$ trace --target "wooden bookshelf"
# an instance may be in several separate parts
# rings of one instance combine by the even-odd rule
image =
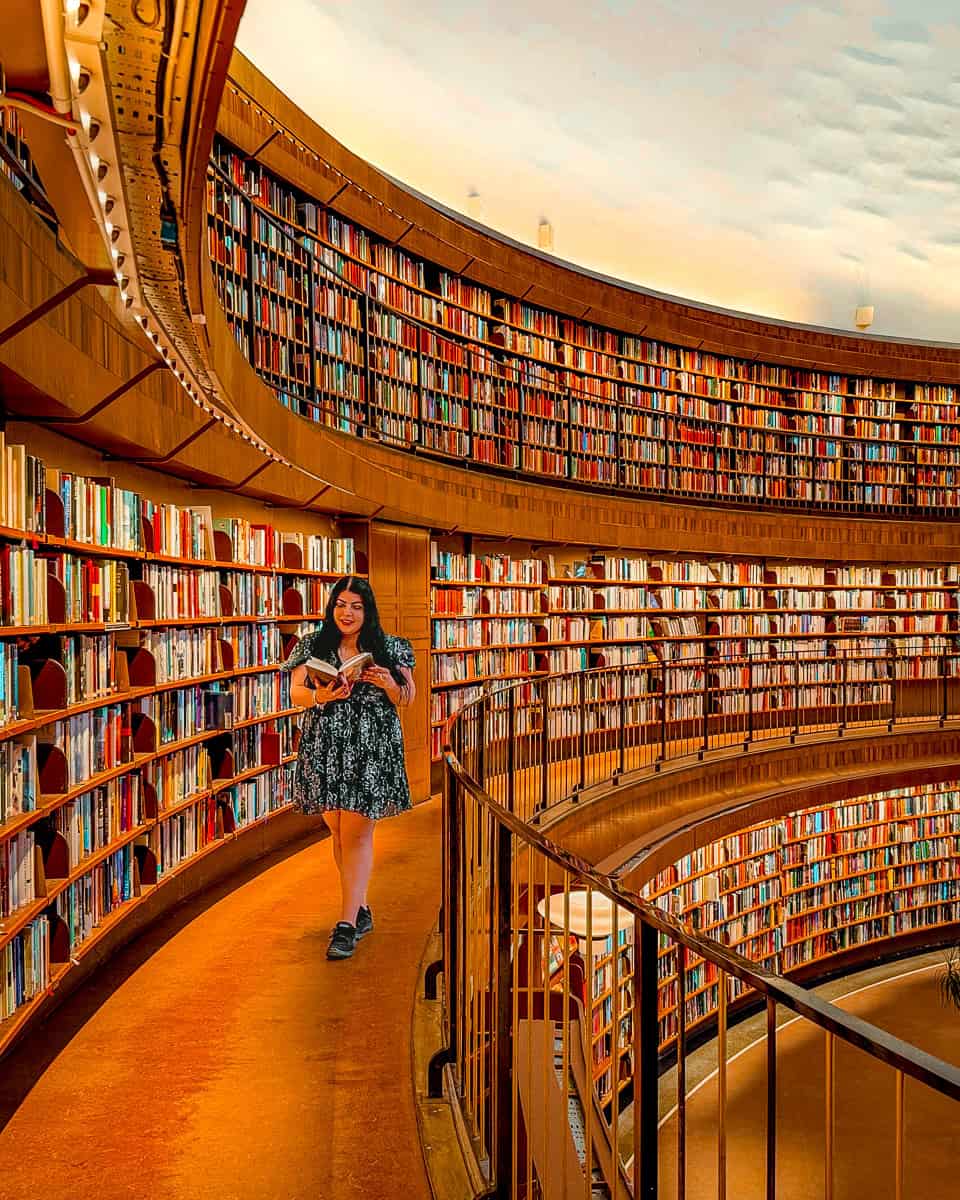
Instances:
[[[386,444],[509,472],[614,491],[773,508],[870,515],[952,515],[958,498],[959,410],[950,385],[911,383],[763,362],[693,349],[579,321],[496,292],[391,246],[372,232],[324,206],[218,138],[207,179],[209,250],[221,298],[240,347],[286,406],[303,416]],[[263,299],[265,262],[277,284],[269,303]]]
[[[366,568],[366,543],[355,553],[353,538],[278,529],[242,516],[215,516],[209,507],[154,500],[116,481],[53,468],[0,435],[0,978],[0,1054],[100,938],[138,908],[149,891],[244,831],[291,807],[299,709],[291,705],[289,675],[279,669],[304,619],[316,622],[334,578]]]
[[[642,890],[645,895],[691,926],[783,975],[799,973],[805,980],[831,971],[833,961],[854,956],[867,960],[896,952],[897,941],[919,934],[935,939],[956,929],[960,914],[960,793],[952,783],[904,787],[800,810],[752,826],[702,846],[657,873]],[[718,1000],[716,971],[692,954],[686,962],[686,1023],[691,1031],[715,1017]],[[676,1035],[677,950],[662,946],[659,975],[661,1049],[668,1047]],[[728,979],[728,1000],[743,1003],[748,999],[738,979]]]
[[[768,559],[646,555],[447,537],[435,537],[432,552],[432,754],[439,757],[443,724],[455,710],[489,692],[491,682],[620,665],[632,672],[630,732],[642,735],[644,723],[680,730],[693,712],[706,708],[713,723],[727,722],[731,730],[749,721],[756,728],[788,721],[800,710],[840,724],[840,692],[853,720],[860,709],[894,704],[894,677],[920,689],[936,663],[954,662],[960,649],[960,564],[858,566]],[[596,712],[589,729],[613,728],[623,715],[604,695],[576,700]]]

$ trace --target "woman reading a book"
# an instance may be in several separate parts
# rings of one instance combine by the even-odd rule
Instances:
[[[321,628],[299,640],[284,665],[292,671],[291,702],[306,708],[296,771],[297,807],[307,813],[322,813],[332,835],[334,856],[340,876],[343,906],[326,954],[328,958],[347,958],[353,954],[356,941],[373,930],[372,916],[367,901],[367,889],[373,863],[374,822],[411,808],[398,706],[411,704],[415,693],[412,671],[415,656],[409,641],[383,633],[373,591],[364,579],[347,578],[339,580],[331,590]]]

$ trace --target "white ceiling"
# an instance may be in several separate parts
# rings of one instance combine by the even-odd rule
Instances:
[[[536,244],[538,221],[551,221],[557,256],[662,292],[781,319],[852,330],[855,305],[875,305],[873,333],[960,342],[960,4],[955,0],[824,0],[816,4],[757,0],[490,0],[486,5],[457,0],[248,0],[238,47],[299,105],[349,148],[407,184],[521,241]]]

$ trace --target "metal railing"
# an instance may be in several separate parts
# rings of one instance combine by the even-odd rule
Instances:
[[[790,1108],[785,1106],[778,1009],[787,1009],[822,1041],[822,1172],[824,1197],[831,1197],[851,1146],[838,1140],[837,1094],[850,1063],[837,1047],[854,1047],[889,1076],[893,1136],[890,1193],[900,1199],[907,1179],[905,1080],[911,1079],[912,1140],[924,1137],[915,1114],[935,1092],[960,1102],[960,1071],[821,999],[689,927],[552,840],[537,827],[542,814],[582,790],[671,764],[767,743],[833,739],[855,729],[873,734],[943,726],[960,718],[960,665],[957,654],[928,638],[926,655],[775,660],[772,676],[743,659],[627,665],[518,683],[479,698],[448,721],[443,806],[444,1049],[438,1059],[493,1196],[519,1198],[685,1196],[690,1151],[713,1162],[710,1195],[745,1194],[730,1182],[754,1171],[755,1195],[778,1195],[778,1148],[793,1137]],[[728,1137],[728,1030],[732,997],[747,989],[766,1012],[763,1136],[750,1143]],[[711,1146],[691,1145],[686,1076],[690,1046],[685,964],[696,955],[716,971],[716,1099]],[[659,1040],[658,970],[666,946],[676,953],[675,1035],[667,1053]],[[667,1060],[676,1066],[676,1108],[669,1147],[659,1127],[660,1074]],[[723,689],[717,673],[753,671],[752,687]],[[595,1021],[601,993],[607,1004],[598,1058]],[[818,1170],[808,1145],[802,1149],[807,1174]],[[675,1178],[668,1192],[659,1174],[663,1162]],[[883,1092],[871,1092],[870,1104],[880,1110]]]

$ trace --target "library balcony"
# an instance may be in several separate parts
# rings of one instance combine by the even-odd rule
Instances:
[[[957,1169],[960,1068],[935,1053],[952,1054],[953,1037],[931,986],[911,1000],[929,1019],[922,1050],[797,983],[957,939],[956,887],[936,864],[947,855],[960,801],[956,763],[960,694],[942,704],[950,676],[935,667],[897,714],[893,696],[907,697],[894,675],[865,703],[861,681],[831,688],[834,704],[805,707],[802,669],[773,707],[768,702],[784,681],[723,694],[734,703],[722,707],[708,680],[715,664],[692,658],[676,666],[695,687],[661,689],[663,666],[596,670],[503,687],[451,717],[445,749],[441,1042],[429,1067],[433,1095],[446,1095],[468,1133],[472,1174],[498,1196],[516,1196],[809,1195],[810,1179],[820,1177],[826,1197],[842,1185],[858,1195],[949,1192]],[[850,1107],[862,1105],[866,1081],[875,1100],[869,1123],[850,1131]],[[733,1041],[735,1023],[759,1010],[755,1042]],[[922,830],[949,835],[928,853],[911,845]],[[878,1154],[873,1130],[883,1128],[892,1152]],[[886,751],[907,733],[907,758]],[[598,706],[614,716],[604,726],[596,720]],[[622,832],[646,829],[628,846]]]

